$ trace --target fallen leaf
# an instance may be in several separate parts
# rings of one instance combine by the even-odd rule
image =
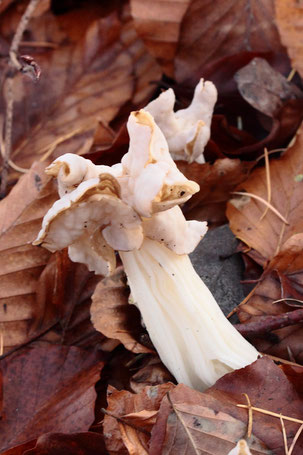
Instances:
[[[280,159],[270,160],[271,205],[287,220],[288,224],[283,221],[271,210],[267,211],[266,216],[262,217],[266,206],[258,200],[246,196],[240,200],[231,200],[227,206],[227,217],[230,223],[230,227],[234,234],[250,248],[254,249],[260,256],[261,265],[265,266],[281,249],[286,241],[293,235],[299,232],[303,232],[303,223],[302,212],[303,208],[302,183],[297,177],[303,173],[302,152],[303,143],[302,126],[298,131],[294,143]],[[235,190],[254,194],[266,201],[268,197],[267,193],[266,174],[265,167],[254,170],[248,179]]]
[[[279,52],[282,48],[279,36],[274,20],[274,0],[255,0],[247,2],[247,0],[236,1],[232,0],[225,0],[220,3],[200,0],[192,0],[182,22],[178,50],[175,60],[176,74],[176,79],[180,82],[192,77],[193,73],[201,74],[209,63],[220,59],[226,56],[231,56],[245,51],[262,52]]]
[[[181,24],[185,13],[190,3],[190,0],[172,1],[158,0],[151,3],[147,0],[131,0],[130,5],[135,27],[138,34],[143,40],[150,53],[158,60],[162,67],[164,72],[169,76],[173,77],[174,73],[174,58],[177,50]]]
[[[182,161],[177,162],[178,168],[188,179],[196,181],[200,186],[200,191],[196,194],[185,204],[184,211],[187,218],[205,220],[212,224],[223,224],[226,220],[225,213],[226,207],[226,203],[230,197],[230,192],[240,183],[247,179],[249,173],[253,166],[253,163],[246,162],[242,162],[238,159],[233,159],[225,158],[216,160],[214,164],[206,163],[202,164],[194,163],[189,164]]]
[[[1,332],[6,350],[27,340],[32,326],[40,315],[36,313],[36,288],[39,277],[50,257],[50,253],[44,249],[35,247],[31,244],[37,235],[41,225],[42,218],[50,206],[56,200],[56,192],[53,184],[44,173],[44,165],[40,163],[34,165],[30,171],[22,177],[6,198],[0,202],[0,250],[1,254],[0,263],[1,274],[0,295],[0,310]]]
[[[293,85],[289,83],[285,77],[280,73],[272,68],[270,64],[265,59],[259,58],[254,58],[250,63],[239,70],[234,76],[239,90],[244,99],[256,109],[265,114],[271,117],[275,117],[282,108],[285,102],[290,99],[302,98],[302,92]]]
[[[167,383],[151,387],[146,387],[138,394],[133,394],[127,391],[117,391],[112,388],[109,389],[108,402],[108,406],[106,410],[109,414],[105,414],[103,426],[106,447],[110,454],[125,455],[129,453],[125,446],[126,441],[130,447],[134,445],[138,447],[138,452],[130,452],[139,455],[144,454],[143,450],[147,450],[149,438],[148,432],[150,432],[155,420],[155,416],[154,411],[158,411],[161,401],[167,392],[171,390],[175,387],[172,383]],[[127,425],[111,416],[114,416],[126,422],[130,422],[134,431],[126,430]],[[121,433],[120,428],[120,424],[123,424]]]
[[[13,136],[14,148],[11,158],[22,167],[29,167],[34,159],[49,161],[66,152],[86,153],[91,147],[98,122],[108,125],[125,103],[141,103],[154,91],[150,81],[159,79],[160,72],[153,58],[146,53],[144,46],[137,36],[129,17],[126,12],[119,18],[116,11],[104,17],[91,17],[90,10],[94,6],[82,8],[82,17],[77,23],[77,38],[68,30],[73,28],[73,14],[54,16],[50,11],[41,17],[32,19],[29,24],[28,37],[31,55],[39,64],[42,70],[41,80],[36,85],[19,74],[14,77],[14,119]],[[20,16],[15,10],[3,14],[2,23],[6,25],[1,30],[2,36],[11,37],[11,30],[15,30]],[[53,46],[34,47],[36,41],[49,43]]]
[[[85,432],[81,433],[73,433],[69,434],[57,433],[51,433],[43,435],[39,437],[35,446],[30,450],[26,451],[24,455],[81,455],[106,455],[103,438],[100,434],[92,432]]]
[[[145,332],[142,327],[140,314],[137,308],[133,305],[129,304],[128,300],[129,296],[129,290],[126,285],[124,272],[121,266],[113,276],[104,279],[98,284],[92,297],[91,314],[91,319],[96,330],[97,330],[107,337],[118,340],[129,350],[136,353],[150,353],[154,351],[148,347],[143,345],[140,340]]]
[[[103,364],[96,353],[90,353],[75,347],[53,346],[36,347],[32,346],[19,351],[0,361],[3,378],[4,414],[0,424],[0,438],[1,450],[5,450],[47,432],[69,432],[86,431],[94,420],[94,404],[96,396],[94,385],[98,381]]]
[[[287,49],[293,67],[303,76],[303,68],[302,63],[303,49],[301,41],[301,24],[303,16],[303,12],[302,3],[292,0],[285,2],[282,0],[275,0],[276,23],[281,37],[281,41]]]
[[[253,339],[254,345],[262,352],[268,353],[284,359],[289,359],[289,348],[296,362],[303,362],[303,339],[301,335],[301,325],[297,324],[295,325],[287,323],[285,314],[297,309],[286,299],[289,298],[303,300],[303,276],[302,272],[303,266],[302,258],[303,238],[303,234],[296,234],[288,239],[283,245],[278,255],[274,257],[267,267],[250,297],[245,304],[238,306],[237,313],[240,321],[245,323],[250,322],[256,324],[255,333],[250,335]],[[271,321],[270,317],[274,318],[281,315],[281,321],[280,328],[275,330],[271,329],[269,325]],[[263,327],[263,336],[256,330]],[[284,302],[273,302],[286,298]],[[289,326],[282,329],[284,323]],[[245,330],[246,324],[243,325]]]
[[[280,368],[267,358],[262,358],[247,367],[233,372],[224,376],[211,388],[204,393],[197,392],[181,384],[174,388],[162,401],[155,426],[153,426],[149,455],[162,455],[179,453],[196,454],[226,455],[236,445],[237,441],[245,436],[247,430],[248,410],[237,407],[237,404],[247,404],[244,393],[248,395],[252,406],[299,419],[301,415],[302,401],[293,386]],[[281,426],[279,418],[253,411],[253,419],[252,436],[247,441],[252,454],[271,454],[280,455],[285,454]],[[290,445],[299,425],[295,423],[285,421],[288,443]],[[302,438],[297,441],[293,454],[299,454],[303,443]]]

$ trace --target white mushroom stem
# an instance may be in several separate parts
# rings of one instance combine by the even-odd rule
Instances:
[[[127,252],[119,252],[126,272],[134,301],[138,306],[151,339],[163,362],[175,377],[177,381],[199,390],[203,390],[212,385],[221,377],[232,370],[241,368],[255,361],[259,355],[256,349],[245,340],[229,322],[226,318],[209,290],[194,270],[188,255],[178,255],[159,242],[145,238],[140,249]]]

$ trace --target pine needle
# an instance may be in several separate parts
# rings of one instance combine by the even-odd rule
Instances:
[[[250,197],[262,203],[266,206],[280,219],[286,224],[289,225],[289,222],[282,216],[278,210],[265,200],[259,196],[256,195],[252,193],[246,192],[234,192],[231,194],[235,194],[237,195]]]
[[[242,394],[245,396],[248,404],[248,425],[247,434],[247,438],[250,438],[252,433],[253,419],[253,414],[251,404],[249,397],[246,393]]]
[[[280,415],[280,419],[282,430],[284,446],[285,451],[285,455],[289,455],[288,447],[287,442],[287,437],[286,433],[285,426],[282,416],[283,415]]]
[[[284,420],[285,420],[297,423],[303,424],[303,421],[299,419],[282,415],[274,412],[251,406],[251,409],[254,411],[262,413],[268,415],[273,416],[271,417],[276,417],[280,419],[281,415]],[[242,408],[248,409],[249,407],[248,405],[238,404],[235,406]]]
[[[271,202],[271,187],[270,170],[269,159],[268,155],[268,151],[266,147],[264,149],[265,167],[266,175],[267,195],[267,201],[269,205]],[[260,222],[265,217],[269,209],[269,206],[267,206],[263,214],[260,218]]]

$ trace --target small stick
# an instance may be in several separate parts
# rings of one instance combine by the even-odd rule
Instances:
[[[245,337],[255,336],[262,335],[270,331],[293,325],[303,321],[303,309],[299,309],[291,312],[284,313],[280,315],[260,316],[256,321],[240,324],[235,324],[234,327]]]
[[[13,110],[14,103],[13,88],[13,79],[15,71],[19,71],[23,68],[17,57],[17,53],[23,34],[33,12],[40,0],[30,0],[30,1],[19,23],[11,44],[9,52],[9,69],[6,84],[6,106],[5,129],[5,154],[3,162],[3,167],[1,177],[0,198],[4,197],[6,192],[8,172],[12,143]]]

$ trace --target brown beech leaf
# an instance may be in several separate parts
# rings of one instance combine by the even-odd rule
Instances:
[[[37,281],[50,256],[47,250],[35,247],[31,244],[37,235],[41,225],[42,218],[56,198],[56,192],[53,184],[44,173],[44,164],[34,164],[28,173],[22,177],[6,198],[0,202],[0,273],[1,277],[0,292],[0,311],[1,331],[5,348],[13,347],[26,341],[32,326],[38,317],[35,306]]]
[[[208,455],[227,455],[239,439],[245,438],[247,430],[248,414],[247,409],[241,409],[235,405],[240,404],[247,404],[244,393],[248,395],[253,406],[294,418],[301,419],[302,401],[292,384],[280,368],[267,358],[262,358],[247,367],[233,372],[222,377],[214,386],[203,393],[193,390],[181,384],[174,388],[162,401],[155,426],[153,426],[149,455],[162,455],[179,453]],[[247,441],[252,454],[268,454],[285,455],[283,436],[279,418],[263,414],[253,411],[253,417],[252,436]],[[287,434],[288,446],[290,445],[296,432],[299,428],[299,424],[284,421]],[[300,455],[303,442],[301,437],[297,442],[293,454]]]
[[[1,368],[3,376],[3,385],[4,407],[3,417],[0,423],[0,448],[4,450],[47,432],[68,432],[87,431],[94,419],[94,404],[96,396],[94,385],[98,381],[103,364],[99,359],[97,354],[74,347],[48,345],[43,347],[34,347],[22,349],[5,359],[1,360]]]
[[[24,455],[102,455],[106,455],[104,444],[103,436],[97,433],[91,432],[84,432],[80,433],[73,433],[69,434],[59,433],[49,433],[39,437],[35,446],[30,450],[26,451]]]
[[[147,0],[131,0],[131,12],[134,19],[134,23],[138,34],[143,40],[149,51],[159,62],[167,75],[173,77],[174,73],[174,59],[178,44],[181,23],[185,13],[189,5],[191,0],[172,1],[162,0],[157,0],[151,3]]]
[[[292,65],[299,73],[303,78],[303,65],[302,61],[303,53],[303,48],[301,40],[301,25],[303,17],[303,8],[301,3],[294,0],[290,0],[286,2],[282,0],[275,0],[276,21],[282,42],[287,49]]]
[[[180,34],[178,51],[175,59],[176,77],[179,82],[192,77],[193,73],[202,73],[206,65],[219,59],[246,51],[260,52],[281,51],[281,45],[279,35],[274,20],[274,0],[225,0],[218,2],[199,0],[192,0],[183,20]]]
[[[122,266],[111,277],[105,278],[98,284],[92,297],[91,314],[91,319],[96,330],[97,330],[107,337],[118,340],[128,349],[136,353],[150,353],[154,351],[140,343],[140,338],[144,333],[141,321],[141,317],[139,311],[135,306],[128,303],[129,291],[125,283],[125,276]]]
[[[201,220],[206,220],[210,223],[217,224],[223,224],[226,220],[225,213],[227,200],[230,198],[230,193],[238,184],[247,179],[249,173],[253,166],[253,163],[246,162],[242,162],[238,159],[233,159],[226,158],[216,160],[214,164],[206,163],[202,164],[194,163],[189,164],[182,161],[177,162],[178,167],[187,178],[196,181],[200,186],[200,191],[195,195],[185,204],[184,211],[186,217]]]
[[[279,112],[287,100],[302,97],[302,93],[295,86],[290,84],[284,76],[273,68],[271,66],[265,59],[259,58],[254,58],[250,63],[239,70],[234,76],[239,90],[244,99],[256,109],[265,114],[271,117],[275,117]]]
[[[287,220],[288,225],[271,210],[267,211],[266,215],[262,218],[266,207],[263,203],[247,196],[231,200],[227,207],[227,216],[229,220],[231,229],[238,238],[255,250],[260,257],[259,261],[263,266],[279,253],[285,242],[293,235],[299,232],[303,232],[303,199],[302,194],[303,182],[301,178],[303,171],[302,151],[303,143],[303,131],[302,126],[298,131],[294,143],[280,159],[270,161],[271,205]],[[237,191],[252,193],[266,201],[268,196],[267,189],[265,168],[259,168],[254,171],[246,181],[237,187]]]
[[[88,151],[92,144],[96,128],[100,122],[106,125],[114,118],[125,103],[143,103],[153,90],[150,80],[158,80],[160,74],[157,65],[152,57],[146,52],[143,44],[136,34],[129,16],[125,13],[119,16],[116,11],[102,18],[90,3],[82,9],[78,18],[76,33],[73,12],[55,17],[49,10],[41,17],[31,20],[28,31],[28,40],[34,45],[35,41],[51,43],[46,48],[31,46],[31,55],[40,65],[42,72],[41,80],[36,84],[19,74],[14,78],[14,148],[11,159],[24,168],[30,166],[33,159],[50,160],[66,152],[74,152],[82,154]],[[1,34],[9,39],[15,29],[18,16],[15,11],[8,10],[7,14],[3,13]]]
[[[143,455],[148,454],[147,450],[148,448],[149,434],[155,421],[157,412],[161,402],[166,393],[176,387],[171,383],[167,383],[151,387],[146,387],[138,394],[133,394],[127,391],[116,391],[113,387],[109,387],[108,406],[106,410],[109,414],[105,415],[103,424],[106,447],[111,455],[117,454],[124,455],[131,453]],[[125,447],[125,445],[130,448],[136,448],[137,451],[129,452]],[[122,422],[129,422],[132,428],[127,428],[127,424]],[[115,417],[123,420],[118,421]]]

